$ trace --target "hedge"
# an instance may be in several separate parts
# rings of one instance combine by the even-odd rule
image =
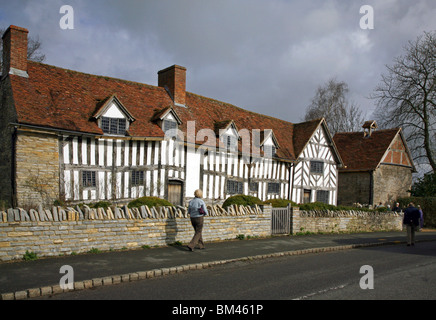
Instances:
[[[231,205],[242,205],[247,206],[256,205],[262,205],[263,203],[259,198],[252,196],[239,194],[239,195],[230,196],[230,197],[226,199],[222,206],[224,209]]]
[[[290,206],[296,207],[297,205],[296,203],[290,200],[284,199],[268,199],[270,200],[266,200],[262,203],[267,204],[271,204],[273,208],[274,207],[286,207],[290,204],[292,205]]]
[[[128,203],[128,207],[131,208],[136,207],[140,207],[144,205],[146,205],[149,207],[168,206],[173,206],[169,201],[155,197],[149,197],[145,196],[147,197],[142,197],[134,200]]]

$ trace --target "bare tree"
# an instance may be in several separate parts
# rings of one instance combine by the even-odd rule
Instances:
[[[33,38],[34,37],[29,37],[28,39],[28,43],[27,58],[30,60],[38,62],[43,62],[45,59],[45,55],[41,53],[40,49],[42,45],[39,39],[39,37]],[[0,73],[2,69],[2,63],[3,63],[2,59],[3,53],[3,41],[0,41]],[[3,35],[6,30],[6,28],[0,28],[0,35]]]
[[[304,119],[306,121],[312,120],[324,117],[331,133],[333,135],[338,132],[347,132],[360,130],[364,120],[362,116],[362,112],[359,107],[349,103],[347,96],[349,91],[348,86],[345,82],[339,82],[335,79],[331,79],[323,86],[318,87],[315,95],[307,109]]]
[[[394,59],[394,66],[387,66],[387,73],[382,76],[382,81],[376,88],[372,98],[377,100],[377,108],[375,112],[375,116],[379,125],[385,127],[402,127],[415,161],[420,164],[429,164],[434,172],[436,172],[436,57],[436,31],[431,32],[425,32],[414,41],[409,41],[405,48],[405,54]]]

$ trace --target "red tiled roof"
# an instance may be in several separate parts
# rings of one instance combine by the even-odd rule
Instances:
[[[364,132],[354,132],[336,133],[333,139],[342,158],[345,167],[339,170],[344,171],[367,171],[376,169],[381,161],[383,156],[389,147],[391,143],[400,130],[397,128],[395,129],[390,129],[373,131],[370,137],[364,137]]]
[[[99,135],[103,133],[93,116],[109,97],[115,95],[135,120],[130,124],[128,135],[135,137],[163,137],[164,133],[156,122],[152,121],[158,113],[171,106],[182,121],[180,128],[185,134],[188,121],[195,121],[196,131],[206,128],[215,130],[218,123],[226,119],[233,120],[238,129],[257,130],[272,129],[280,146],[277,152],[277,157],[289,160],[295,160],[320,123],[322,119],[299,124],[295,124],[275,118],[248,111],[232,105],[191,93],[186,92],[186,107],[174,105],[166,90],[160,87],[107,77],[92,75],[51,66],[45,64],[28,61],[28,78],[10,75],[11,82],[18,123],[63,130],[74,131]]]
[[[316,119],[311,121],[300,123],[294,125],[294,133],[293,137],[294,151],[297,156],[301,153],[316,129],[317,129],[320,123],[323,119]]]

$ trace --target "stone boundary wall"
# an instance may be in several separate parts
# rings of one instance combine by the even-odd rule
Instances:
[[[402,231],[403,213],[389,212],[365,211],[331,211],[327,210],[313,211],[301,211],[297,208],[293,208],[293,212],[292,229],[294,234],[300,232],[326,233],[347,232],[362,232],[385,231]]]
[[[74,207],[54,207],[50,210],[41,207],[27,211],[20,209],[10,209],[0,212],[0,261],[7,261],[22,258],[27,251],[36,253],[38,257],[64,255],[87,252],[93,249],[102,251],[155,246],[170,245],[176,242],[189,243],[194,233],[186,207],[162,207],[150,208],[146,206],[130,209],[126,206],[107,209],[94,209],[85,205],[82,209],[78,206]],[[292,208],[292,233],[307,232],[316,233],[361,232],[402,230],[403,213],[383,212],[341,211],[301,211],[297,208]],[[272,209],[271,205],[257,206],[232,206],[224,210],[220,205],[208,206],[209,215],[205,219],[203,235],[205,242],[234,239],[239,235],[258,237],[266,237],[271,235],[271,219]]]
[[[83,212],[79,207],[73,208],[67,208],[55,207],[50,210],[45,210],[41,207],[37,210],[9,209],[0,213],[0,261],[22,259],[26,251],[33,252],[39,257],[88,252],[92,249],[97,249],[103,251],[127,248],[139,248],[143,246],[157,246],[173,244],[178,241],[185,243],[190,241],[194,233],[186,207],[169,207],[149,208],[144,206],[138,209],[120,208],[114,208],[109,210],[85,208]],[[218,206],[214,207],[208,206],[210,215],[205,218],[203,237],[205,242],[233,239],[238,235],[265,237],[271,235],[271,205],[249,207],[237,206],[229,207],[227,211]]]
[[[189,218],[187,207],[178,206],[174,207],[165,206],[155,207],[148,207],[146,204],[138,208],[128,208],[126,205],[122,207],[94,208],[84,205],[82,209],[78,205],[75,207],[66,207],[54,206],[50,209],[44,209],[41,204],[37,209],[31,209],[27,211],[21,208],[10,208],[5,211],[0,211],[0,222],[18,222],[31,221],[36,222],[53,221],[57,222],[62,221],[97,220],[109,220],[126,219],[130,220],[145,219]],[[207,206],[209,214],[209,216],[237,216],[254,215],[263,214],[263,207],[271,207],[267,205],[263,206],[256,205],[252,206],[232,205],[224,209],[218,204],[213,206]]]

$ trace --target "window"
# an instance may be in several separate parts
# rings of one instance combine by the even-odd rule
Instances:
[[[328,204],[329,202],[329,191],[322,190],[318,190],[316,193],[316,201]]]
[[[278,183],[268,183],[268,193],[275,194],[279,194],[280,192],[280,184]]]
[[[116,118],[102,117],[101,120],[101,127],[104,133],[111,134],[115,134],[124,135],[126,130],[126,120],[123,118]]]
[[[236,150],[237,143],[236,142],[236,138],[232,136],[228,135],[225,135],[223,140],[226,145],[227,150],[233,151]]]
[[[243,194],[243,183],[238,181],[231,180],[227,180],[227,193],[230,194]]]
[[[176,121],[168,120],[164,120],[163,123],[163,131],[165,132],[169,130],[176,129],[177,129],[177,123]]]
[[[258,182],[250,182],[249,185],[249,191],[254,192],[258,192]]]
[[[274,157],[276,154],[276,147],[273,145],[265,145],[264,148],[264,153],[266,157]]]
[[[143,185],[144,181],[144,171],[132,171],[131,174],[131,182],[132,186],[134,186]]]
[[[321,161],[310,161],[310,173],[315,174],[322,174],[324,169],[324,163]]]
[[[96,187],[96,176],[95,171],[82,171],[82,183],[83,187]]]

